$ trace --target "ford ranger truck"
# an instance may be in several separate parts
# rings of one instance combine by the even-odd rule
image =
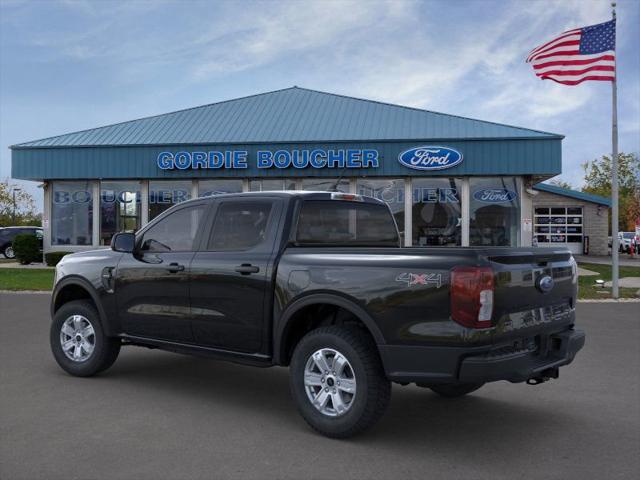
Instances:
[[[289,366],[290,391],[301,415],[312,428],[329,437],[349,437],[375,424],[389,404],[392,382],[426,387],[444,397],[459,397],[481,388],[484,383],[502,380],[538,384],[558,376],[559,367],[569,364],[584,344],[585,334],[574,327],[577,286],[576,263],[567,249],[434,247],[401,248],[397,225],[387,205],[373,198],[334,192],[304,192],[298,191],[231,194],[191,200],[172,207],[136,233],[118,233],[109,248],[66,255],[57,266],[51,305],[50,343],[55,358],[63,369],[74,376],[92,376],[112,366],[122,346],[142,346],[260,366]]]

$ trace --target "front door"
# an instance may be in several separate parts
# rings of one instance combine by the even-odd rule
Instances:
[[[283,205],[280,198],[229,198],[218,201],[214,219],[207,239],[202,241],[203,248],[195,254],[192,266],[191,301],[194,337],[197,344],[233,351],[256,353],[261,349],[265,326],[265,314],[270,308],[270,288],[276,239]]]
[[[205,213],[206,205],[196,204],[175,210],[162,216],[140,235],[135,254],[125,254],[117,266],[115,288],[119,316],[125,333],[131,335],[177,342],[193,342],[193,337],[191,327],[189,297],[189,280],[190,270],[200,226]]]

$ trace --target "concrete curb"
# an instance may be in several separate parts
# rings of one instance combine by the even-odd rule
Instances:
[[[577,302],[580,303],[640,303],[640,298],[623,298],[619,299],[578,299]]]
[[[51,295],[52,291],[43,291],[37,290],[39,291],[27,290],[0,290],[0,294],[16,294],[20,295],[21,294],[42,294]]]

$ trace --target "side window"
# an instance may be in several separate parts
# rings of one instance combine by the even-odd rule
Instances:
[[[219,206],[206,250],[213,251],[246,250],[256,247],[266,240],[266,234],[273,203],[262,201],[243,201],[241,202],[224,202]]]
[[[198,206],[183,208],[170,214],[148,229],[144,234],[141,243],[141,250],[145,252],[182,252],[194,250],[194,242],[206,208],[203,204]]]

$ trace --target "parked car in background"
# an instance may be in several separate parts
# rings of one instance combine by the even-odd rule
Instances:
[[[619,232],[619,246],[620,252],[629,252],[631,244],[635,236],[635,232]]]
[[[34,235],[38,238],[41,251],[42,249],[43,233],[43,229],[39,227],[17,226],[8,227],[0,228],[0,251],[6,258],[11,259],[15,258],[15,254],[13,248],[13,241],[18,234],[30,234]]]

